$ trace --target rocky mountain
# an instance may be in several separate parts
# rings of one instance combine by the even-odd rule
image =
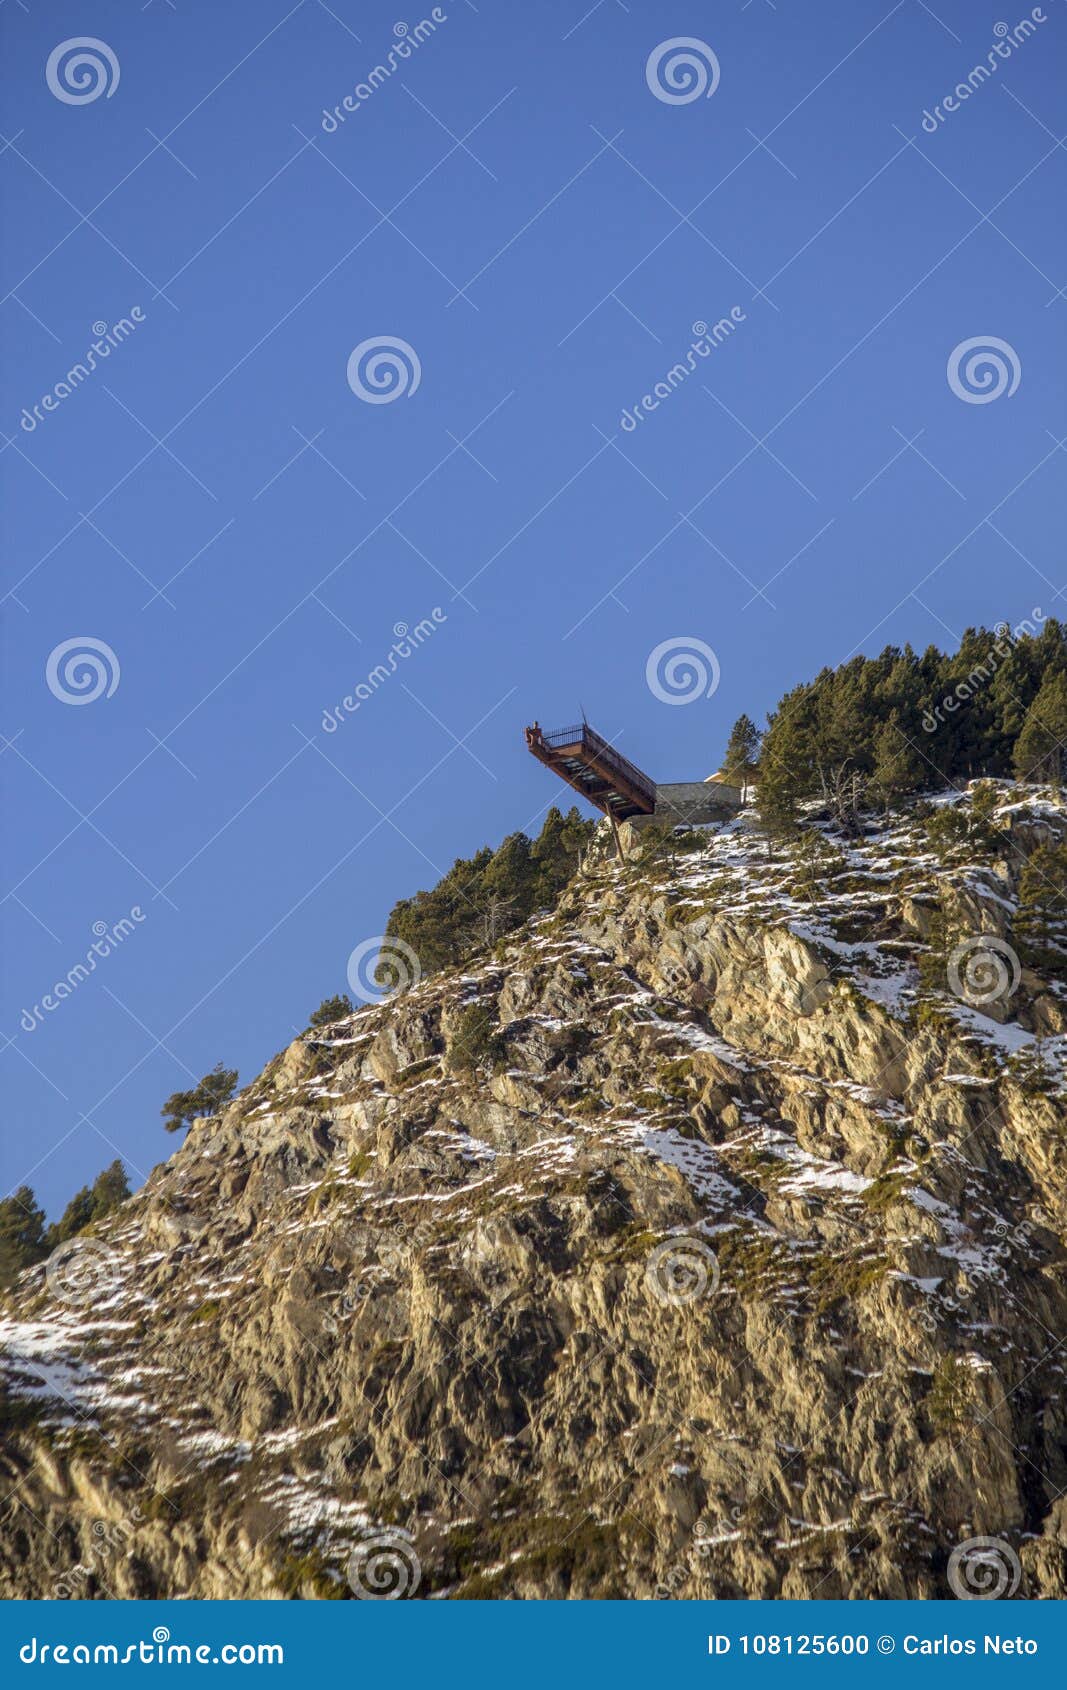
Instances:
[[[216,1117],[200,1121],[140,1193],[20,1279],[0,1327],[4,1361],[0,1591],[5,1596],[818,1597],[1067,1596],[1067,1459],[1063,1399],[1067,1305],[1067,995],[1054,933],[1042,953],[1016,929],[1026,865],[1067,841],[1067,807],[1051,790],[1000,783],[979,814],[971,791],[870,822],[858,839],[813,827],[796,846],[769,846],[749,814],[618,862],[596,849],[558,903],[464,972],[442,972],[294,1042]]]

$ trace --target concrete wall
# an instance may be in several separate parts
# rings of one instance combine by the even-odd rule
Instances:
[[[741,790],[716,781],[657,784],[656,812],[651,815],[636,815],[621,823],[620,830],[624,854],[628,854],[642,832],[651,827],[720,824],[730,821],[741,807]],[[615,842],[606,819],[598,825],[596,846],[590,860],[615,857]]]
[[[657,784],[655,819],[677,825],[687,822],[694,825],[727,819],[741,808],[741,789],[718,782],[684,782]]]

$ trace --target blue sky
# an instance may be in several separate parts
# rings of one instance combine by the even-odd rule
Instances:
[[[158,1121],[161,1099],[223,1059],[248,1079],[345,980],[351,949],[382,930],[390,907],[484,843],[538,822],[559,793],[522,747],[522,724],[588,717],[661,781],[712,771],[739,711],[760,719],[790,685],[860,649],[953,642],[965,625],[1063,611],[1065,232],[1065,18],[1062,0],[966,99],[922,122],[1023,16],[958,0],[671,3],[453,0],[367,95],[365,78],[430,14],[340,0],[6,3],[3,250],[5,633],[4,1189],[28,1179],[52,1211],[117,1153],[137,1180],[174,1147]],[[711,647],[720,667],[716,691],[677,708],[646,683],[648,654],[674,638]],[[649,56],[676,37],[698,40],[711,94],[672,104],[649,86]],[[405,394],[368,404],[346,379],[353,349],[384,338],[406,342]],[[963,400],[947,378],[955,348],[994,336],[1010,391]],[[735,330],[630,431],[620,420],[734,307]],[[436,609],[434,631],[329,735],[321,720]],[[71,705],[53,651],[94,640],[111,690]],[[31,1009],[124,916],[134,929],[52,1012]],[[110,49],[86,84],[45,75],[54,48],[87,35]],[[134,324],[68,395],[54,393],[100,329]],[[340,124],[321,121],[362,83],[366,94]]]

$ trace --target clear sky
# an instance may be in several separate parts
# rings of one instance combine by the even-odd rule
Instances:
[[[1063,611],[1065,240],[1067,15],[1047,0],[1031,37],[1002,33],[1030,14],[957,0],[743,0],[667,5],[649,0],[450,0],[436,12],[349,0],[6,1],[3,302],[5,591],[4,1189],[27,1178],[52,1212],[118,1152],[137,1181],[170,1149],[159,1103],[222,1059],[249,1079],[345,981],[352,948],[382,931],[390,905],[564,796],[522,747],[522,725],[588,718],[659,780],[697,779],[715,768],[737,713],[761,719],[789,686],[861,649],[954,642],[965,625]],[[718,687],[680,707],[645,678],[650,652],[673,639],[716,653]],[[388,658],[400,624],[434,629],[327,734],[322,719]],[[132,930],[51,1010],[33,1008],[124,917]],[[385,338],[403,343],[398,396],[378,388],[355,348]],[[695,323],[711,323],[734,319],[709,356],[691,355]],[[100,671],[70,669],[66,642],[89,639]],[[1000,373],[955,349],[993,337]],[[53,50],[90,34],[96,70]],[[689,84],[667,42],[695,38]],[[101,324],[119,332],[78,380]]]

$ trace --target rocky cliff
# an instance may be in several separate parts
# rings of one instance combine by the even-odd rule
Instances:
[[[1062,1392],[1067,1324],[1063,983],[1023,965],[1013,924],[1021,870],[1039,845],[1067,839],[1067,811],[1054,795],[1000,786],[995,845],[934,853],[913,811],[811,854],[765,847],[747,818],[687,838],[659,861],[591,861],[558,905],[467,972],[437,975],[292,1044],[215,1119],[206,1120],[118,1213],[23,1278],[0,1325],[5,1383],[0,1591],[4,1596],[811,1597],[1067,1596],[1067,1453]]]

